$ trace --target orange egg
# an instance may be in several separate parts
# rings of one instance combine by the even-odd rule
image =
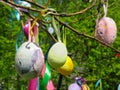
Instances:
[[[90,90],[90,89],[87,84],[83,84],[82,87],[83,90]]]
[[[73,63],[70,57],[68,56],[67,55],[67,59],[65,63],[62,67],[58,68],[58,72],[63,75],[67,75],[71,73],[73,69],[74,65],[73,67]]]

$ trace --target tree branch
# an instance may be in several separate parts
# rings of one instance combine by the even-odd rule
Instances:
[[[78,12],[66,14],[67,13],[54,13],[52,10],[53,13],[50,14],[52,15],[64,17],[68,17],[76,15],[81,14],[85,12],[91,8],[96,4],[96,0],[94,0],[92,4],[93,5],[91,5],[84,9]],[[4,2],[3,1],[7,3],[12,4],[10,5],[8,6],[12,6],[11,5],[16,7],[27,9],[31,11],[38,12],[40,12],[40,10],[37,10],[33,8],[27,7],[22,6],[14,3],[13,2],[8,0],[9,1],[3,0],[0,1],[0,2]],[[25,0],[32,4],[36,6],[42,8],[40,9],[45,9],[45,6],[43,6],[37,3],[35,3],[29,0]],[[52,12],[51,11],[50,8],[48,11]]]
[[[71,25],[65,24],[63,23],[65,22],[63,22],[57,18],[55,18],[58,22],[62,24],[69,29],[74,32],[78,35],[82,35],[83,36],[97,41],[101,43],[101,44],[106,46],[110,48],[114,51],[118,53],[120,53],[120,51],[110,45],[109,46],[106,42],[105,44],[104,42],[99,40],[92,36],[88,35],[84,33],[79,32],[75,29],[70,26]]]

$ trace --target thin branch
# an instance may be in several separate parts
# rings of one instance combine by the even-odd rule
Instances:
[[[54,13],[52,10],[48,9],[48,11],[52,11],[53,13],[50,14],[52,15],[64,17],[68,17],[76,15],[81,14],[85,12],[91,8],[96,4],[96,0],[94,0],[91,6],[89,6],[86,8],[78,12],[66,14],[67,13]],[[22,6],[14,3],[11,1],[9,1],[1,0],[12,5],[13,6],[26,9],[36,12],[40,12],[40,10],[37,10],[33,8],[27,7]],[[36,6],[40,7],[41,9],[45,9],[45,7],[43,6],[33,2],[29,0],[25,0]],[[0,2],[1,2],[1,1],[0,0]]]
[[[68,17],[76,15],[81,14],[92,8],[96,3],[96,0],[94,0],[91,6],[89,6],[86,8],[78,12],[66,14],[64,13],[53,13],[53,15],[58,16],[64,17]]]
[[[84,33],[82,33],[73,28],[69,25],[68,24],[64,24],[64,22],[63,22],[57,18],[55,18],[58,22],[62,24],[66,27],[73,31],[74,32],[79,35],[81,35],[88,38],[95,40],[101,43],[101,44],[106,46],[110,48],[114,51],[118,53],[120,53],[120,51],[119,50],[115,48],[110,45],[109,46],[106,42],[105,44],[104,42],[99,40],[92,36],[88,35]]]
[[[25,0],[28,2],[42,9],[45,9],[45,7],[37,3],[30,0]]]
[[[33,8],[22,6],[18,4],[15,4],[14,2],[7,0],[8,1],[4,0],[1,0],[0,2],[2,2],[10,6],[10,7],[14,7],[12,6],[19,8],[17,7],[25,9],[36,12],[40,12],[41,11]]]

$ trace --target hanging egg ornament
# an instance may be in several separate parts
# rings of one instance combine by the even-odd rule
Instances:
[[[19,4],[22,6],[29,7],[31,7],[31,4],[25,1],[21,1],[19,0],[18,3]],[[20,10],[25,12],[29,12],[27,11],[29,10],[21,8]]]
[[[65,63],[62,67],[58,68],[58,72],[63,75],[69,75],[72,71],[74,66],[72,61],[70,57],[68,56],[67,55],[67,59]]]
[[[85,90],[90,90],[90,89],[87,84],[82,84],[82,89]]]
[[[51,25],[51,23],[48,29],[48,32],[51,34],[53,34],[54,30]]]
[[[117,30],[116,24],[112,18],[106,17],[104,17],[99,20],[98,21],[96,25],[95,36],[96,38],[108,44],[111,44],[115,41]]]
[[[15,67],[19,75],[24,79],[30,79],[34,78],[38,76],[38,74],[40,74],[43,68],[44,62],[44,56],[42,51],[40,47],[36,44],[32,42],[26,42],[22,44],[16,53],[15,60]]]
[[[57,68],[58,68],[64,65],[67,59],[67,50],[65,45],[63,44],[65,43],[59,42],[58,42],[54,44],[50,49],[48,53],[48,63],[52,66],[50,67]]]
[[[76,83],[73,83],[69,85],[68,90],[82,90],[84,89],[80,89],[82,88]]]

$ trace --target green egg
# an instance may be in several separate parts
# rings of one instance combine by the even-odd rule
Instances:
[[[48,53],[48,63],[49,63],[51,67],[56,68],[60,67],[64,65],[67,59],[67,49],[65,45],[63,44],[65,43],[59,42],[58,42],[54,44],[50,49]]]

